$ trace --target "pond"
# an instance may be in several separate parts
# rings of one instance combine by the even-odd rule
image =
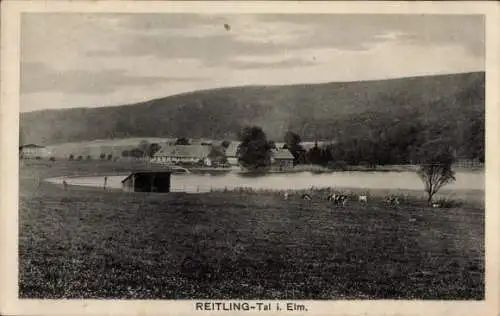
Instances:
[[[256,177],[243,176],[237,173],[227,173],[219,175],[199,174],[173,174],[171,181],[171,192],[208,192],[212,189],[217,190],[238,188],[243,187],[257,189],[286,190],[294,190],[307,189],[313,186],[317,188],[332,187],[373,189],[392,189],[423,190],[423,184],[415,172],[376,172],[354,171],[352,172],[339,172],[315,174],[309,172],[293,173],[279,173]],[[484,172],[456,172],[456,182],[445,186],[446,189],[473,190],[484,190],[485,184]],[[60,184],[65,178],[69,185],[102,187],[104,183],[104,176],[97,177],[51,178],[46,181]],[[121,188],[121,181],[127,176],[126,175],[108,176],[107,187],[112,188]]]

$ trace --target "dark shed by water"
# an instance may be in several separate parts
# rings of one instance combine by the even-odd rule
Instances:
[[[170,192],[171,180],[171,172],[167,172],[163,171],[160,172],[156,171],[145,171],[143,172],[136,172],[132,173],[123,180],[122,181],[122,187],[123,191],[128,192],[161,192],[163,193]]]

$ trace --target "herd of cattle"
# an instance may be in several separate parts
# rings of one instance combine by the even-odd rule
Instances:
[[[330,201],[335,205],[345,206],[349,200],[349,196],[345,194],[339,193],[333,193],[326,196],[326,200]],[[398,196],[391,195],[385,198],[384,202],[389,205],[400,205],[400,200]],[[357,200],[361,203],[368,204],[368,195],[362,194],[357,196]],[[313,200],[312,196],[306,193],[301,195],[301,200]],[[284,199],[287,200],[291,197],[289,193],[285,191],[284,195]]]
[[[324,196],[319,199],[325,199],[331,202],[335,205],[341,206],[345,206],[349,200],[350,196],[342,193],[332,193],[326,196]],[[390,206],[398,206],[401,202],[400,197],[393,195],[389,195],[384,198],[384,203]],[[367,194],[361,194],[355,197],[359,203],[368,204],[369,199]],[[305,193],[299,197],[303,200],[307,200],[309,201],[313,199],[312,195]],[[291,194],[285,191],[284,195],[284,199],[287,200],[291,198]],[[433,203],[432,206],[434,209],[440,207],[440,203]],[[407,199],[406,194],[404,198],[405,201]]]

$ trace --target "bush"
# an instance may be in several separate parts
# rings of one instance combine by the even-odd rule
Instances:
[[[100,154],[100,159],[103,160],[106,158],[106,155],[103,153]]]
[[[107,160],[112,160],[113,157],[112,154],[108,154],[107,156]]]
[[[200,160],[192,164],[195,166],[199,167],[203,167],[205,165],[203,161],[204,160]]]
[[[433,202],[433,205],[438,205],[438,208],[449,208],[460,207],[462,204],[462,202],[453,200],[454,199],[441,198]]]
[[[79,161],[83,159],[84,158],[80,155],[79,155],[76,160],[78,160]]]
[[[328,167],[335,170],[347,170],[348,166],[348,164],[344,161],[340,160],[338,161],[331,161],[328,163]]]

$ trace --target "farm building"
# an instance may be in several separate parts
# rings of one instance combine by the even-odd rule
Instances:
[[[211,160],[209,156],[211,150],[211,146],[195,145],[168,145],[163,147],[155,154],[151,160],[152,162],[170,164],[190,164],[201,163],[207,166],[211,166]]]
[[[171,172],[160,172],[146,171],[144,172],[136,172],[132,173],[124,179],[122,181],[122,190],[126,192],[157,192],[166,193],[170,192],[171,182]]]
[[[38,159],[47,158],[50,156],[50,152],[46,147],[34,144],[28,144],[19,147],[19,152],[20,158],[27,159]]]
[[[237,152],[238,146],[242,143],[238,141],[231,141],[229,144],[229,145],[225,152],[228,162],[231,165],[236,166],[240,163],[238,163]]]
[[[280,171],[285,170],[291,169],[293,168],[293,164],[294,158],[290,151],[287,149],[278,149],[272,151],[272,156],[271,160],[272,164],[272,168]]]

